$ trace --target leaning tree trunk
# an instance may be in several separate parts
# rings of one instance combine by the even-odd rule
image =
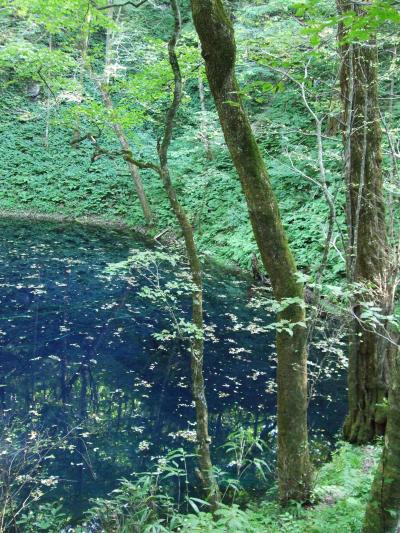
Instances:
[[[113,56],[113,43],[114,41],[111,28],[107,28],[105,62],[103,78],[103,83],[97,82],[98,87],[104,104],[107,109],[112,112],[114,106],[109,92],[110,72],[110,68],[112,64]],[[127,160],[127,163],[142,210],[146,223],[150,225],[154,222],[153,214],[148,199],[144,190],[143,183],[138,168],[132,163]],[[129,141],[121,125],[113,120],[113,128],[123,151],[130,151]],[[114,8],[110,7],[107,12],[110,21],[114,21]],[[118,14],[116,18],[118,19]]]
[[[372,488],[370,500],[368,504],[362,533],[396,533],[400,525],[400,347],[393,343],[388,351],[389,355],[390,379],[387,422],[384,447],[380,464],[376,473]],[[392,337],[392,342],[398,341],[398,335]]]
[[[151,225],[153,222],[153,214],[143,186],[143,183],[137,166],[127,160],[127,164],[134,183],[135,189],[140,202],[144,218],[147,224]],[[113,122],[113,128],[120,143],[123,151],[130,151],[129,143],[124,131],[120,124]],[[107,109],[112,110],[113,108],[113,103],[106,87],[99,84],[99,88],[102,96],[103,102]]]
[[[375,437],[385,432],[385,417],[379,406],[387,395],[385,353],[387,349],[376,331],[361,322],[360,317],[362,310],[362,300],[371,301],[380,307],[384,299],[385,273],[387,269],[387,238],[382,177],[381,134],[378,100],[377,48],[374,40],[353,43],[346,41],[348,30],[341,20],[338,31],[341,60],[340,82],[343,111],[343,130],[345,161],[345,172],[347,196],[346,207],[348,233],[347,274],[349,282],[371,288],[374,296],[367,294],[356,295],[352,304],[354,316],[349,349],[349,411],[344,427],[344,436],[348,441],[361,444],[371,441]],[[345,0],[337,0],[339,14],[345,17],[346,12],[355,11],[360,18],[366,13],[361,5]]]
[[[278,390],[278,467],[280,500],[286,502],[291,499],[301,501],[309,497],[311,472],[308,448],[307,419],[307,364],[305,314],[303,285],[298,281],[296,267],[282,224],[276,199],[270,184],[266,167],[255,139],[240,96],[240,92],[235,75],[235,62],[236,50],[233,26],[220,0],[191,0],[193,18],[202,46],[202,53],[205,60],[207,77],[216,105],[225,139],[241,181],[243,191],[246,198],[253,230],[264,265],[269,274],[276,300],[289,303],[278,315],[277,342],[278,366],[277,372]]]

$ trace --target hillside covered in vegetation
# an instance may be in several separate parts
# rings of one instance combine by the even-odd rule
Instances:
[[[0,0],[0,156],[1,300],[4,310],[0,325],[0,532],[139,532],[186,531],[395,533],[400,524],[399,196],[399,3],[395,0],[350,1],[344,0],[170,0],[113,1],[103,0]]]

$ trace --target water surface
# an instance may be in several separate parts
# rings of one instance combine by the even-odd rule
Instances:
[[[132,249],[144,249],[147,245],[129,232],[67,224],[2,220],[0,224],[0,302],[2,311],[0,319],[0,409],[5,420],[17,417],[36,420],[38,430],[60,435],[73,431],[66,440],[71,446],[55,452],[46,467],[49,474],[61,477],[56,492],[77,514],[88,507],[88,498],[103,496],[115,487],[121,477],[149,468],[152,458],[180,445],[190,450],[195,418],[191,395],[188,354],[181,342],[160,343],[153,334],[168,327],[168,318],[159,307],[140,296],[139,292],[146,280],[139,276],[132,282],[105,274],[107,265],[125,260]],[[274,380],[276,364],[273,333],[256,332],[269,319],[263,311],[248,307],[252,295],[250,279],[208,266],[205,280],[205,311],[209,333],[205,348],[205,373],[214,453],[220,468],[229,469],[220,446],[234,426],[243,425],[266,437],[274,435],[276,402]],[[317,384],[317,397],[310,404],[310,424],[313,431],[323,432],[329,439],[338,431],[344,415],[344,386],[341,374]],[[160,275],[163,283],[174,278],[174,268],[162,264]],[[188,318],[191,301],[183,296],[181,306]]]

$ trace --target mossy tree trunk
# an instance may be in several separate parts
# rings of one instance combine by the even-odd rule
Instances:
[[[387,422],[384,447],[380,464],[376,473],[372,488],[370,500],[367,507],[362,533],[396,533],[400,525],[400,347],[394,343],[399,340],[397,334],[397,340],[393,335],[389,351],[389,364],[391,380],[389,391]]]
[[[355,295],[352,305],[354,316],[349,349],[349,411],[344,427],[344,436],[348,441],[361,444],[368,442],[385,432],[385,419],[379,406],[387,395],[386,355],[387,347],[378,333],[361,321],[362,300],[371,301],[376,305],[382,307],[384,301],[387,270],[387,237],[382,176],[381,133],[378,99],[377,48],[373,38],[366,42],[350,42],[347,28],[341,19],[338,30],[341,61],[340,81],[343,110],[343,130],[345,161],[345,174],[347,195],[346,208],[348,233],[347,274],[349,282],[363,285],[372,289],[369,293]],[[366,14],[362,6],[346,0],[337,0],[338,11],[342,18],[351,11],[361,17]]]
[[[263,263],[269,274],[276,299],[280,301],[291,298],[293,303],[280,312],[278,318],[281,326],[287,325],[291,334],[278,327],[277,340],[278,368],[277,372],[278,388],[278,463],[280,500],[285,503],[290,500],[302,501],[308,498],[310,489],[310,467],[307,428],[307,362],[304,299],[304,289],[296,275],[296,266],[282,224],[276,199],[270,184],[266,168],[243,105],[235,75],[235,61],[236,49],[232,24],[220,0],[191,0],[193,18],[202,46],[202,53],[205,60],[207,76],[227,145],[239,176],[248,207],[251,222]]]

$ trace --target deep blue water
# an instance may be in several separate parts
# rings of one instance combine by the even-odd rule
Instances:
[[[71,449],[57,450],[46,466],[48,473],[61,476],[55,495],[69,501],[69,506],[85,510],[88,498],[105,495],[116,486],[118,479],[149,467],[151,458],[177,446],[192,447],[183,431],[193,431],[194,413],[190,391],[188,356],[181,342],[166,343],[161,347],[153,334],[169,325],[164,312],[138,294],[145,281],[140,275],[133,283],[119,277],[111,277],[105,272],[108,264],[125,260],[132,249],[144,249],[147,244],[128,232],[53,223],[37,223],[0,220],[0,411],[7,420],[17,417],[27,421],[33,419],[38,430],[62,434],[76,428],[69,438]],[[205,278],[205,306],[206,320],[211,332],[206,343],[205,372],[214,455],[221,468],[226,468],[224,455],[219,447],[232,429],[239,424],[266,436],[274,434],[275,398],[274,385],[275,361],[273,333],[257,332],[255,326],[270,320],[262,310],[254,310],[248,306],[252,296],[250,278],[208,266]],[[310,403],[310,423],[313,433],[323,433],[329,440],[338,431],[343,420],[345,387],[339,372],[318,384],[316,397]],[[174,279],[174,268],[160,264],[162,282]],[[183,297],[181,307],[187,315],[191,303]],[[239,326],[253,323],[252,331]]]

